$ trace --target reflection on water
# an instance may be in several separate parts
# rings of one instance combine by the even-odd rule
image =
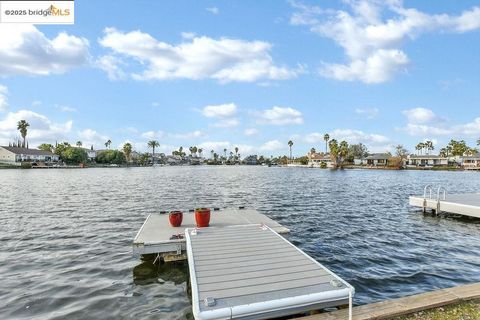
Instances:
[[[187,263],[176,263],[175,267],[133,259],[131,251],[131,242],[147,215],[160,210],[181,209],[206,206],[222,208],[244,206],[255,208],[291,229],[288,239],[356,287],[355,303],[362,304],[480,280],[480,221],[468,218],[439,217],[426,215],[408,206],[408,195],[423,193],[423,186],[428,183],[447,186],[447,192],[480,192],[480,174],[476,172],[381,171],[343,170],[339,171],[299,168],[229,166],[225,167],[198,166],[190,167],[130,168],[71,170],[0,170],[0,319],[192,319]]]

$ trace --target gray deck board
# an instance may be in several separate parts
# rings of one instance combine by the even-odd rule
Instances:
[[[208,312],[230,312],[234,314],[237,312],[250,319],[260,319],[272,316],[271,311],[276,316],[287,315],[300,310],[307,311],[314,307],[341,305],[348,301],[351,286],[326,269],[269,228],[258,225],[245,225],[222,228],[187,229],[187,249],[192,287],[193,304],[195,319],[202,319],[204,314]],[[215,305],[208,307],[202,301],[207,298],[215,298]],[[331,285],[333,280],[340,282],[340,286]],[[247,313],[248,308],[256,311],[252,314]]]

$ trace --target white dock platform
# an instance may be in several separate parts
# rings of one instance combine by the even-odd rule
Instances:
[[[351,312],[351,299],[354,293],[353,287],[296,247],[273,230],[265,226],[257,225],[245,225],[219,228],[186,229],[187,250],[192,291],[193,314],[196,320],[217,319],[267,319],[295,314],[328,307],[345,305],[349,304]]]
[[[185,228],[193,228],[196,226],[193,212],[184,212],[182,225],[177,228],[171,227],[169,223],[168,213],[165,214],[155,213],[148,216],[135,238],[133,242],[133,251],[134,255],[140,255],[156,253],[164,254],[171,253],[179,255],[186,250],[184,235]],[[223,210],[211,210],[210,226],[215,227],[225,227],[234,225],[257,224],[264,224],[281,234],[290,233],[289,229],[281,225],[277,222],[262,214],[255,210],[247,209],[227,209]],[[187,256],[179,257],[180,260]],[[180,237],[172,238],[172,237],[180,235]]]
[[[480,218],[480,193],[460,194],[454,194],[438,193],[436,198],[427,195],[426,191],[423,196],[413,196],[409,197],[409,205],[423,208],[424,210],[429,209],[434,210],[437,214],[441,212],[445,212]]]

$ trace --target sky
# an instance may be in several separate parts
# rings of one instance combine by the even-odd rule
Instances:
[[[109,138],[113,147],[120,148],[127,141],[138,151],[147,151],[147,141],[154,139],[160,142],[160,152],[168,153],[179,147],[197,146],[206,151],[238,148],[241,154],[285,155],[289,152],[287,141],[293,140],[293,155],[305,155],[310,149],[325,150],[324,135],[351,143],[364,143],[371,152],[393,151],[396,144],[403,144],[412,154],[418,141],[433,140],[437,151],[452,139],[464,139],[472,147],[480,137],[480,1],[400,1],[396,0],[294,1],[75,1],[75,25],[44,25],[0,24],[0,146],[20,138],[15,124],[23,118],[30,123],[27,139],[31,147],[46,143],[82,141],[84,146],[101,149]]]

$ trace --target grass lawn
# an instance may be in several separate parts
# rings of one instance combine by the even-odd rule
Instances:
[[[422,311],[415,313],[411,315],[398,317],[391,320],[480,320],[480,300],[474,300],[470,301],[461,303],[437,308],[430,310]]]

